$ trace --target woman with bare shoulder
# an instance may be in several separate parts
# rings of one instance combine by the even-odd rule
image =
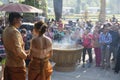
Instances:
[[[31,59],[28,70],[28,80],[49,80],[51,79],[51,75],[53,71],[52,66],[49,61],[50,57],[51,57],[53,52],[52,49],[52,43],[51,39],[44,35],[45,31],[46,33],[47,27],[47,26],[44,22],[40,21],[36,23],[35,23],[33,31],[33,34],[36,36],[32,39],[31,43],[30,52],[30,57]]]

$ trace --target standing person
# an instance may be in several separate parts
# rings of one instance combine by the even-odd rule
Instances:
[[[89,67],[90,67],[93,60],[92,57],[92,35],[90,33],[90,29],[87,28],[82,37],[83,41],[83,48],[84,46],[83,51],[83,67],[85,67],[85,62],[86,50],[88,52],[89,60],[88,68]]]
[[[29,49],[30,46],[29,45],[27,34],[27,30],[24,28],[25,29],[21,29],[21,32],[20,30],[24,43],[25,46],[24,47],[26,51],[29,51],[30,47]],[[28,67],[28,65],[30,61],[31,60],[27,58],[25,61],[26,63],[26,67]]]
[[[114,71],[115,73],[119,73],[120,69],[120,26],[118,29],[119,36],[118,47],[118,48],[116,56],[116,59]]]
[[[94,31],[93,32],[92,46],[94,48],[95,56],[96,63],[96,67],[100,67],[101,59],[101,53],[99,41],[99,30],[97,26],[96,26]]]
[[[3,28],[3,24],[2,26],[3,21],[1,19],[0,21],[0,64],[2,65],[2,69],[0,74],[1,76],[0,75],[0,80],[2,80],[4,71],[4,65],[3,61],[5,60],[5,56],[6,56],[5,50],[2,39],[2,34],[4,29]]]
[[[65,35],[63,23],[61,21],[58,23],[58,27],[56,33],[54,35],[54,40],[60,42],[62,41]]]
[[[20,31],[24,42],[25,44],[25,50],[28,50],[29,48],[27,43],[28,39],[27,38],[27,30],[25,29],[21,29],[21,31]]]
[[[47,36],[53,40],[54,38],[54,34],[52,26],[51,28],[50,26],[45,34]]]
[[[110,68],[110,45],[112,41],[112,37],[110,33],[109,32],[109,28],[108,30],[109,26],[106,24],[104,24],[103,28],[103,32],[100,33],[100,37],[99,40],[101,47],[101,64],[102,68],[108,68],[106,69]]]
[[[120,47],[119,45],[117,53],[117,57],[114,70],[115,73],[119,73],[120,69]]]
[[[26,75],[25,62],[26,57],[27,59],[27,54],[25,52],[24,48],[24,44],[21,34],[18,30],[17,27],[18,29],[21,25],[21,21],[22,17],[19,13],[13,12],[9,14],[9,19],[8,17],[9,24],[10,25],[6,27],[3,33],[3,41],[6,52],[6,60],[4,72],[4,80],[26,80]]]
[[[112,27],[111,25],[111,30],[109,31],[110,35],[111,33],[112,39],[110,50],[111,55],[113,52],[113,57],[112,61],[114,61],[114,64],[116,62],[117,52],[119,41],[119,37],[118,28],[117,27],[119,26],[114,25]]]
[[[2,34],[4,29],[3,28],[3,22],[4,21],[0,20],[0,57],[5,57],[5,50],[2,39]]]
[[[112,22],[117,22],[118,21],[115,16],[116,15],[113,15],[112,20]]]
[[[76,28],[76,29],[71,36],[71,38],[75,43],[76,44],[80,44],[81,43],[81,39],[80,28]]]
[[[49,80],[51,79],[51,75],[53,70],[52,71],[52,66],[49,61],[49,60],[52,55],[52,43],[51,39],[44,35],[44,33],[45,33],[47,29],[47,25],[41,21],[40,21],[36,23],[35,23],[34,27],[33,32],[35,36],[32,40],[31,42],[30,55],[31,60],[29,65],[28,74],[28,80]]]

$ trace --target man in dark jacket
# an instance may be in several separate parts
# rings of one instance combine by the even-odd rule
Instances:
[[[116,61],[117,52],[119,39],[118,27],[117,29],[118,26],[113,25],[112,27],[111,25],[111,30],[109,32],[112,36],[112,42],[110,48],[110,53],[113,53],[113,59],[112,59],[115,63]]]
[[[114,69],[115,73],[119,73],[120,69],[120,45],[117,53],[117,57],[115,67],[115,71]]]

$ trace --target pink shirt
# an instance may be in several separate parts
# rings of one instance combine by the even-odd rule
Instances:
[[[86,34],[83,34],[82,39],[83,37],[83,46],[86,48],[92,48],[92,36],[93,38],[92,34],[88,34],[90,33]]]

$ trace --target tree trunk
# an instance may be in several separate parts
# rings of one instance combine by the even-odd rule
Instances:
[[[59,22],[60,18],[62,18],[62,10],[63,4],[63,0],[53,0],[54,6],[55,18],[57,22],[58,20]]]
[[[80,12],[80,6],[81,0],[77,0],[76,3],[76,13],[79,14]]]
[[[101,5],[100,8],[99,21],[103,23],[104,21],[105,23],[106,15],[106,0],[100,0]]]
[[[120,9],[119,11],[120,7],[120,1],[119,0],[116,1],[117,3],[116,2],[117,6],[117,14],[120,14]]]

